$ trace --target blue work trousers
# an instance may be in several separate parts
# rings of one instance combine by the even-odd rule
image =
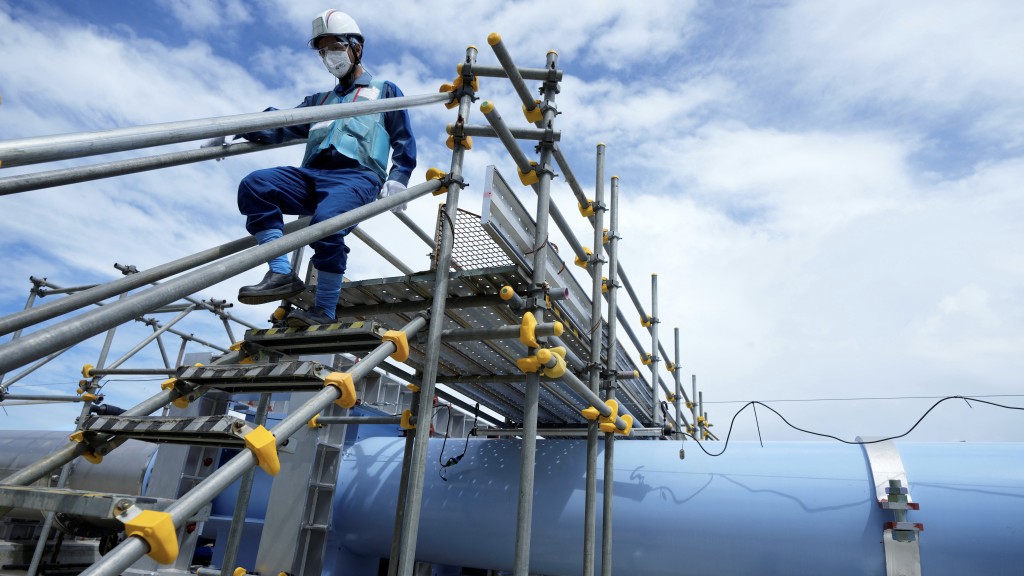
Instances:
[[[312,225],[374,201],[382,185],[378,176],[370,170],[363,168],[329,169],[305,168],[285,166],[254,171],[240,182],[238,192],[238,206],[241,213],[247,217],[246,229],[251,234],[274,228],[283,229],[283,214],[310,216]],[[344,236],[350,231],[352,226],[311,244],[314,251],[312,262],[317,270],[341,274],[345,272],[349,250],[344,241]]]

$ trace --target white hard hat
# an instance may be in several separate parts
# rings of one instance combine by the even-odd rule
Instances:
[[[316,48],[316,42],[320,37],[327,36],[355,36],[361,44],[363,39],[359,28],[354,19],[346,13],[336,10],[327,10],[312,20],[312,36],[309,42],[310,47]]]

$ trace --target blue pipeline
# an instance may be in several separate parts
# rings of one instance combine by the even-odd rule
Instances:
[[[620,441],[615,450],[613,573],[675,576],[691,574],[886,575],[882,538],[883,524],[894,519],[877,505],[868,462],[861,447],[832,443],[731,443],[724,457],[711,458],[687,441],[686,460],[679,460],[679,442]],[[924,523],[920,547],[924,575],[1024,574],[1024,444],[898,444],[913,498],[922,509],[909,512],[908,521]],[[516,440],[471,440],[463,461],[439,475],[440,440],[431,440],[416,558],[441,565],[510,570],[513,563],[520,446]],[[577,575],[582,564],[585,481],[585,442],[574,440],[538,441],[530,573]],[[331,540],[355,556],[384,557],[389,555],[404,440],[374,437],[351,446],[341,467]],[[448,442],[443,459],[461,453],[462,441]],[[707,445],[714,452],[723,444]]]

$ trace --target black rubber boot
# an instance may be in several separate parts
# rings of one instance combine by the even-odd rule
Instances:
[[[261,282],[257,284],[240,288],[238,295],[239,302],[251,305],[263,304],[295,296],[304,291],[305,286],[295,273],[283,274],[268,271]]]
[[[295,309],[290,311],[285,320],[289,327],[305,327],[317,325],[334,324],[336,320],[328,316],[323,308],[315,306],[309,310]]]

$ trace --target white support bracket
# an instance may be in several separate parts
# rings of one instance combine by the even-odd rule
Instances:
[[[892,511],[895,521],[884,523],[883,540],[886,570],[886,576],[921,576],[920,535],[923,525],[906,521],[907,510],[918,510],[920,506],[912,501],[906,475],[898,449],[892,440],[862,444],[871,470],[876,499],[881,508]],[[870,438],[857,437],[857,442],[872,442]]]

